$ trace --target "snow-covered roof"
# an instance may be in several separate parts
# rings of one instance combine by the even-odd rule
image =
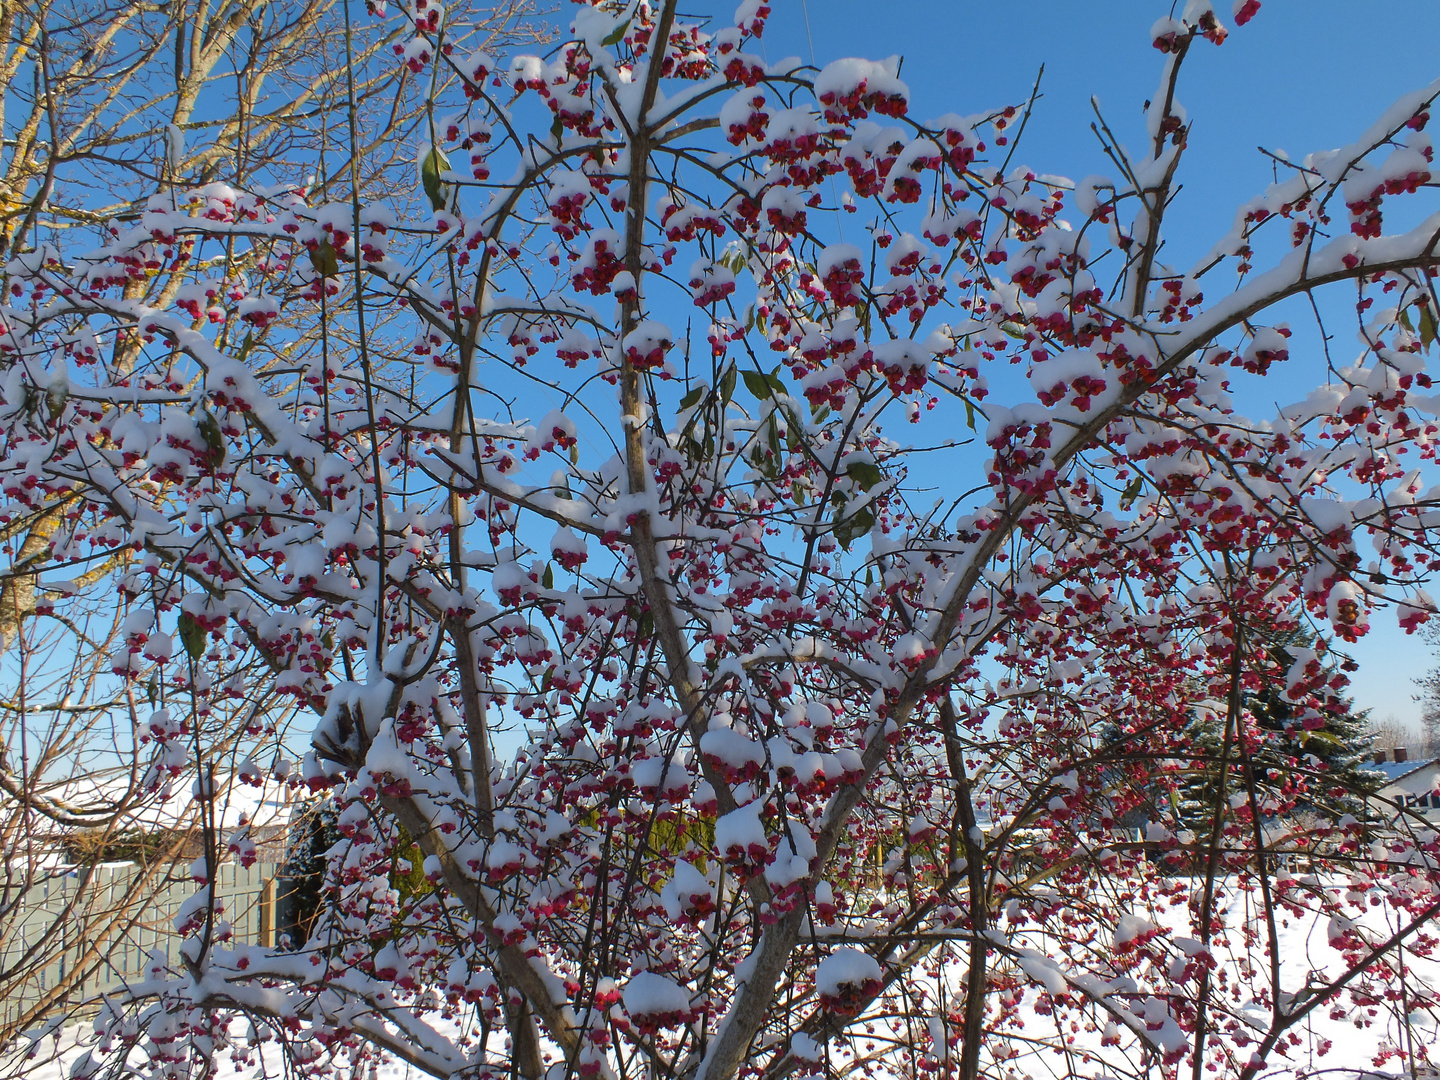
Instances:
[[[81,775],[45,788],[41,794],[70,810],[95,815],[97,825],[106,824],[109,817],[118,816],[120,828],[151,830],[185,829],[198,824],[197,786],[193,776],[181,775],[160,791],[148,793],[133,785],[128,775]],[[238,773],[215,777],[216,828],[223,831],[239,828],[243,823],[257,828],[284,827],[304,802],[303,795],[284,783],[269,778],[256,785],[242,780]]]
[[[1388,761],[1366,765],[1367,770],[1378,772],[1385,776],[1387,785],[1423,769],[1440,763],[1440,759],[1417,759],[1419,760],[1398,762]]]

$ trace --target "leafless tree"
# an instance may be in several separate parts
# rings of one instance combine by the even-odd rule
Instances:
[[[0,78],[10,89],[0,100],[0,261],[100,243],[108,230],[138,223],[155,199],[169,206],[179,185],[249,192],[309,173],[309,197],[323,203],[337,183],[390,199],[414,185],[410,147],[428,95],[392,57],[394,31],[352,25],[344,0],[32,0],[0,3]],[[0,1000],[12,1000],[29,983],[23,1007],[9,1009],[0,1023],[0,1046],[76,993],[144,914],[145,903],[199,842],[216,859],[219,840],[202,815],[190,814],[154,842],[125,848],[139,865],[120,892],[89,888],[96,861],[113,852],[155,801],[153,745],[144,727],[158,689],[179,662],[153,656],[143,677],[127,686],[114,677],[112,655],[128,634],[124,598],[114,591],[115,576],[156,570],[128,548],[94,562],[69,557],[53,543],[78,511],[63,495],[33,508],[0,510],[0,849]],[[198,767],[231,772],[252,754],[272,753],[283,740],[287,709],[268,682],[247,690],[246,671],[237,669],[230,688],[188,703],[187,723],[205,756],[174,763],[173,787],[188,788]],[[474,47],[537,40],[543,29],[529,0],[502,0],[470,9],[451,32]],[[184,279],[178,261],[160,259],[124,287],[124,300],[157,308],[172,303]],[[37,924],[34,897],[69,874],[67,902]],[[133,368],[142,340],[132,332],[115,339],[109,358],[119,371]],[[34,976],[64,953],[63,975],[35,993]],[[339,99],[358,105],[342,114]]]

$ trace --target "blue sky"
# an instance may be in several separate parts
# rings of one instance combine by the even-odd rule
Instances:
[[[1142,106],[1156,88],[1161,56],[1150,45],[1149,28],[1172,9],[1164,0],[1031,0],[1023,4],[973,0],[774,0],[775,13],[763,41],[768,60],[794,55],[821,62],[843,56],[904,57],[902,76],[912,90],[912,110],[926,117],[952,111],[967,114],[1026,100],[1043,62],[1042,98],[1016,159],[1040,170],[1075,177],[1113,171],[1090,130],[1092,95],[1121,141],[1140,140]],[[1201,44],[1189,56],[1178,96],[1192,120],[1180,214],[1196,226],[1194,234],[1172,233],[1171,240],[1197,255],[1228,227],[1235,205],[1259,191],[1271,176],[1256,146],[1284,149],[1294,157],[1352,140],[1396,97],[1440,77],[1440,6],[1435,0],[1264,0],[1260,13],[1244,27],[1234,28],[1227,0],[1217,0],[1216,9],[1233,32],[1224,47]]]
[[[1090,130],[1092,94],[1120,141],[1138,144],[1143,133],[1141,109],[1158,84],[1161,55],[1150,46],[1149,28],[1171,8],[1154,0],[1031,0],[1026,4],[948,0],[774,0],[775,12],[763,42],[767,60],[793,55],[822,64],[842,56],[901,56],[915,114],[972,113],[1026,100],[1043,62],[1042,96],[1015,159],[1040,171],[1073,177],[1114,172]],[[1188,268],[1230,226],[1236,208],[1272,180],[1270,165],[1256,148],[1281,149],[1295,157],[1348,142],[1364,130],[1393,99],[1440,76],[1440,3],[1435,0],[1266,0],[1254,21],[1235,29],[1227,0],[1216,9],[1233,33],[1224,47],[1201,45],[1188,57],[1178,96],[1192,123],[1181,193],[1170,218],[1168,262]],[[1361,666],[1352,686],[1359,706],[1412,722],[1420,715],[1412,680],[1435,663],[1430,646],[1399,631],[1390,612],[1375,617],[1371,636],[1351,650]],[[1300,386],[1324,379],[1319,359],[1300,358],[1274,395],[1287,401]]]

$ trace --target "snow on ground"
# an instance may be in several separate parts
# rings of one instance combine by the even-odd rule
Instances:
[[[1419,1080],[1440,1076],[1440,1025],[1434,1012],[1413,1009],[1406,1018],[1398,1008],[1357,1008],[1344,993],[1332,1003],[1313,1010],[1305,1024],[1296,1028],[1301,1041],[1289,1048],[1289,1058],[1275,1052],[1260,1075],[1267,1080],[1279,1080],[1307,1073],[1335,1080]],[[1307,982],[1316,985],[1344,970],[1341,955],[1330,943],[1330,918],[1283,918],[1277,928],[1286,990],[1304,1000]],[[1016,1080],[1048,1080],[1067,1076],[1102,1077],[1114,1075],[1101,1064],[1105,1055],[1099,1044],[1104,1018],[1097,1031],[1074,1033],[1067,1055],[1029,1045],[1005,1064],[1005,1072]],[[28,1080],[64,1080],[85,1049],[77,1043],[90,1029],[87,1025],[64,1028],[40,1042],[34,1059],[0,1058],[0,1077]],[[1054,1035],[1056,1018],[1035,1007],[1047,982],[1053,983],[1054,967],[1044,962],[1043,942],[1020,932],[1012,940],[1017,947],[1036,949],[1019,967],[1031,978],[1020,1011],[1027,1036]],[[1247,985],[1243,960],[1217,949],[1216,954],[1233,985],[1240,986],[1239,1010],[1261,1033],[1269,1021],[1269,1010],[1248,995],[1251,984],[1257,991],[1269,981],[1263,970]],[[1115,940],[1127,942],[1153,932],[1184,934],[1182,909],[1136,911],[1115,927]],[[264,1043],[252,1062],[237,1067],[223,1057],[216,1075],[221,1080],[270,1080],[288,1075],[277,1044]],[[840,949],[820,971],[832,994],[840,991],[840,984],[866,980],[878,970],[868,956]],[[1403,959],[1411,967],[1410,982],[1440,992],[1440,957],[1417,957],[1407,949]],[[389,1058],[377,1064],[358,1080],[419,1080],[424,1074],[402,1062]],[[1354,910],[1355,922],[1376,937],[1383,936],[1389,922],[1383,908],[1371,906],[1363,914]],[[1258,919],[1257,911],[1235,910],[1228,925],[1234,931],[1242,918]],[[642,986],[638,977],[626,992],[641,997],[658,987]],[[1134,1037],[1121,1032],[1121,1047],[1134,1046]],[[1411,1070],[1409,1054],[1415,1054],[1415,1071]]]
[[[1359,1008],[1345,992],[1314,1010],[1292,1030],[1300,1042],[1275,1048],[1260,1075],[1266,1080],[1323,1074],[1330,1080],[1440,1077],[1440,1025],[1435,1012],[1416,1009],[1405,1015],[1397,1003]],[[1276,921],[1283,988],[1297,1008],[1317,989],[1346,971],[1340,950],[1331,944],[1329,915],[1296,917],[1281,913]],[[1270,976],[1258,947],[1249,959],[1237,943],[1232,954],[1217,945],[1214,954],[1220,965],[1220,985],[1239,988],[1238,999],[1221,994],[1260,1040],[1270,1025],[1271,1008],[1257,999],[1269,989]],[[1101,1015],[1099,1032],[1071,1032],[1070,1057],[1050,1049],[1027,1049],[1007,1064],[1018,1080],[1080,1075],[1098,1077],[1113,1075],[1099,1064],[1107,1056],[1100,1043],[1106,1019]],[[1011,941],[1036,948],[1035,960],[1019,964],[1032,981],[1020,1010],[1026,1034],[1054,1039],[1060,1015],[1034,1009],[1052,966],[1043,961],[1043,940],[1019,932]],[[1177,944],[1190,932],[1189,914],[1184,906],[1136,911],[1118,920],[1113,941],[1124,944],[1155,931],[1169,934]],[[1346,914],[1371,941],[1382,940],[1403,925],[1372,896],[1349,892],[1350,882],[1332,878],[1327,891],[1347,894],[1352,901],[1371,901],[1362,913],[1358,906],[1347,907]],[[1228,938],[1236,943],[1244,919],[1264,938],[1264,922],[1259,900],[1221,886],[1232,911],[1225,921]],[[1423,985],[1433,998],[1440,989],[1440,956],[1421,957],[1406,949],[1402,958],[1410,970],[1407,983],[1412,990]],[[1122,1029],[1118,1030],[1121,1048],[1135,1048],[1137,1040]],[[1156,1015],[1145,1020],[1161,1020],[1165,1010],[1156,1002]],[[1087,1049],[1094,1056],[1087,1065],[1082,1058]],[[1415,1072],[1410,1067],[1410,1054],[1415,1054]],[[1248,975],[1250,962],[1259,968]]]
[[[65,1028],[54,1037],[45,1039],[34,1056],[29,1058],[19,1055],[0,1057],[0,1077],[10,1080],[70,1080],[72,1066],[84,1056],[85,1048],[77,1040],[89,1033],[88,1024]],[[282,1080],[293,1075],[286,1067],[280,1048],[273,1042],[262,1045],[249,1065],[233,1066],[227,1055],[219,1058],[214,1080]],[[387,1057],[362,1074],[353,1077],[344,1069],[335,1074],[348,1080],[430,1080],[428,1075],[399,1060]],[[130,1060],[133,1067],[140,1061],[138,1055],[132,1054]],[[134,1075],[145,1076],[145,1071],[137,1069]]]

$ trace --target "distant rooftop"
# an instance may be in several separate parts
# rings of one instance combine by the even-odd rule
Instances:
[[[126,828],[157,829],[182,829],[198,823],[200,803],[196,800],[193,774],[177,777],[158,792],[145,792],[128,775],[89,776],[83,775],[41,787],[37,794],[53,799],[71,810],[95,815],[97,826],[114,817]],[[236,772],[216,777],[215,822],[217,829],[232,830],[244,822],[256,827],[284,826],[305,801],[304,795],[288,785],[268,778],[259,784],[245,783]]]
[[[1367,770],[1378,772],[1383,774],[1388,782],[1392,782],[1433,763],[1428,759],[1421,759],[1402,762],[1389,761],[1375,764],[1367,764]]]
[[[1387,783],[1391,783],[1433,764],[1437,759],[1426,757],[1415,757],[1410,755],[1405,747],[1392,750],[1376,750],[1373,762],[1367,762],[1365,767],[1369,770],[1378,772],[1385,776]]]

